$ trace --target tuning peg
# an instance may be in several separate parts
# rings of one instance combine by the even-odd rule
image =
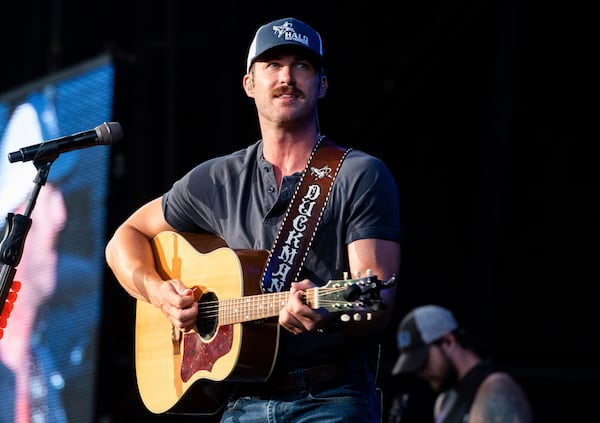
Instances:
[[[353,302],[357,300],[360,296],[362,292],[360,287],[356,284],[350,284],[352,285],[348,285],[344,291],[343,296],[344,299],[349,302]]]

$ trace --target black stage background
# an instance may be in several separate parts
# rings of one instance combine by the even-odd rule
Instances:
[[[414,305],[432,302],[454,308],[460,320],[487,335],[497,362],[514,373],[531,396],[538,422],[599,421],[600,413],[594,403],[600,382],[597,284],[597,169],[590,145],[596,129],[591,130],[590,68],[593,53],[587,9],[544,2],[462,0],[398,2],[369,1],[355,7],[346,2],[272,2],[112,1],[39,0],[6,3],[0,16],[2,41],[1,92],[109,51],[116,65],[115,117],[125,132],[125,141],[113,147],[113,169],[109,210],[109,234],[133,209],[169,188],[172,181],[201,160],[245,146],[258,137],[254,107],[240,88],[248,42],[257,26],[273,18],[292,15],[308,21],[323,34],[331,88],[320,109],[321,130],[341,143],[381,156],[394,172],[401,191],[405,240],[397,317],[386,339],[381,380],[388,398],[395,392],[411,392],[413,414],[428,413],[429,392],[415,380],[387,377],[396,355],[394,334],[397,320]],[[140,403],[135,386],[133,344],[134,303],[106,272],[96,421],[107,423],[136,419],[179,421],[173,416],[150,416]]]

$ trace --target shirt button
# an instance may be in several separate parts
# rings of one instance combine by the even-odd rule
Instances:
[[[269,186],[268,188],[268,192],[271,193],[272,193],[276,190],[275,189],[273,186]]]

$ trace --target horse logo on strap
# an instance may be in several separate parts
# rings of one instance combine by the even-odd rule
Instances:
[[[322,179],[326,177],[332,178],[331,174],[332,170],[328,165],[324,165],[322,168],[318,169],[314,167],[311,167],[311,175],[313,175],[318,179]]]

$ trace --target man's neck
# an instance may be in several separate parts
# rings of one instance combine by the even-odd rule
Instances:
[[[279,182],[282,177],[290,175],[303,170],[307,163],[311,153],[319,139],[319,135],[315,130],[291,133],[287,132],[278,134],[273,133],[269,134],[263,134],[263,152],[264,158],[273,165]]]

